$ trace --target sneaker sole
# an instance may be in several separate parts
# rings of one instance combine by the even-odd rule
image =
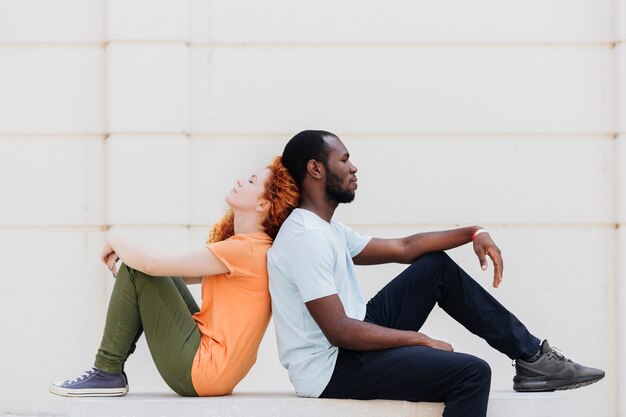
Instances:
[[[513,389],[518,392],[545,392],[574,389],[590,385],[602,379],[604,375],[596,376],[573,378],[559,379],[555,379],[543,377],[523,377],[515,376]]]
[[[54,385],[49,385],[49,392],[60,396],[71,397],[106,397],[123,396],[128,393],[128,387],[121,388],[79,389],[70,389],[61,387]]]

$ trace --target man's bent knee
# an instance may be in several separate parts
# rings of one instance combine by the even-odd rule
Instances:
[[[419,262],[424,263],[431,263],[429,262],[437,263],[441,263],[447,256],[445,252],[441,251],[436,251],[438,252],[430,252],[423,255],[418,258],[413,262],[414,264]]]
[[[423,279],[427,277],[436,278],[440,278],[443,267],[447,259],[449,258],[445,252],[440,251],[438,252],[433,252],[427,253],[414,260],[412,264],[407,268],[407,272],[411,272],[411,275],[417,278]]]
[[[487,362],[482,359],[475,357],[473,357],[471,362],[467,365],[466,369],[467,377],[471,379],[485,383],[490,383],[492,374],[490,366]]]
[[[448,257],[445,252],[440,251],[436,252],[430,252],[425,254],[414,260],[411,264],[408,269],[428,270],[429,269],[439,269],[444,263]]]

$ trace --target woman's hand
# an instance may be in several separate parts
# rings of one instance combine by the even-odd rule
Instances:
[[[101,252],[100,258],[115,277],[117,275],[117,271],[116,262],[120,259],[111,246],[107,240],[107,242]]]

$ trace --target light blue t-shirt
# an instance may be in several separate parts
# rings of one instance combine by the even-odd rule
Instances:
[[[306,302],[337,293],[349,318],[363,320],[366,312],[366,306],[356,274],[352,258],[360,253],[369,242],[371,238],[355,231],[338,222],[327,223],[309,210],[295,209],[283,224],[268,254],[269,287],[272,300],[272,309],[277,339],[280,362],[288,371],[290,379],[298,395],[309,397],[318,397],[326,387],[332,375],[337,357],[338,349],[330,344],[306,307]]]

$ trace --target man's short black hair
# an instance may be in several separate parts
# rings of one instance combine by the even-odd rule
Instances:
[[[324,139],[326,136],[337,137],[332,133],[321,130],[305,130],[295,135],[287,144],[284,149],[281,161],[300,188],[307,171],[307,163],[311,160],[315,160],[327,167],[329,146]]]

